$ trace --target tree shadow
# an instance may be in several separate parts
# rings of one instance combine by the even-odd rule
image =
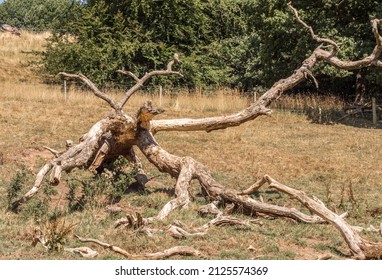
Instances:
[[[311,107],[303,111],[309,120],[313,123],[328,125],[340,124],[353,127],[360,128],[378,129],[382,129],[382,112],[378,112],[378,120],[376,124],[373,123],[372,118],[372,113],[369,111],[355,111],[346,112],[343,110],[333,109],[311,108]]]

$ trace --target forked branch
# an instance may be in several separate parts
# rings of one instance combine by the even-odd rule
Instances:
[[[308,78],[312,78],[316,86],[319,85],[311,72],[318,61],[324,61],[339,69],[348,70],[355,70],[373,66],[382,68],[382,63],[379,59],[382,49],[382,38],[378,31],[378,27],[381,23],[381,20],[376,19],[372,21],[372,30],[376,40],[376,45],[370,55],[360,60],[350,61],[339,59],[336,55],[339,50],[339,44],[332,40],[327,38],[323,38],[316,35],[313,29],[300,18],[296,9],[289,3],[288,5],[298,22],[310,31],[312,38],[318,42],[327,44],[332,47],[332,51],[326,51],[322,45],[316,48],[313,52],[292,75],[277,82],[268,90],[254,103],[245,109],[232,115],[195,119],[153,120],[151,124],[151,130],[154,134],[160,131],[206,131],[208,132],[219,129],[224,129],[229,127],[238,126],[248,121],[253,120],[259,116],[264,115],[268,115],[272,111],[267,107],[286,91],[294,87]]]
[[[173,60],[169,62],[165,70],[155,70],[145,74],[144,76],[140,78],[132,72],[123,70],[117,70],[117,73],[123,74],[133,78],[136,82],[131,88],[127,90],[122,99],[117,103],[104,93],[89,79],[85,76],[81,74],[72,74],[61,72],[58,74],[67,78],[79,79],[91,89],[96,96],[102,99],[108,103],[116,112],[120,112],[131,96],[143,86],[145,82],[152,78],[154,76],[160,76],[173,75],[184,76],[178,71],[172,70],[172,67],[180,62],[179,58],[176,53]]]
[[[132,77],[136,82],[137,83],[133,86],[126,92],[124,97],[118,102],[117,106],[122,109],[132,95],[144,85],[144,83],[154,76],[158,76],[175,75],[184,76],[178,71],[176,71],[172,70],[172,66],[175,65],[180,62],[180,61],[177,54],[175,54],[173,60],[168,63],[167,68],[166,70],[155,70],[145,74],[144,76],[140,78],[131,72],[130,71],[120,70],[117,71],[118,73]]]

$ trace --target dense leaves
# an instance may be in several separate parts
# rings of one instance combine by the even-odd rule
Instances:
[[[122,68],[142,74],[150,70],[163,68],[175,52],[179,53],[183,62],[181,66],[185,76],[182,80],[178,78],[158,78],[155,82],[193,88],[201,86],[228,86],[240,88],[247,91],[260,91],[268,87],[281,78],[289,75],[318,44],[311,37],[308,31],[298,24],[288,9],[286,0],[155,0],[90,0],[81,5],[80,15],[67,20],[62,20],[60,26],[56,25],[48,49],[43,56],[44,71],[53,75],[60,71],[83,73],[103,87],[109,83],[127,83],[114,72]],[[370,18],[382,18],[382,7],[378,1],[366,0],[296,0],[292,3],[298,10],[302,19],[312,26],[316,33],[322,37],[329,37],[341,44],[340,58],[356,60],[365,57],[372,51],[375,41],[370,26]],[[340,71],[322,63],[315,71],[321,90],[349,95],[354,94],[355,72]],[[368,82],[367,89],[369,94],[377,94],[382,81],[381,73],[374,69],[361,72]],[[304,86],[306,90],[315,87],[309,80]],[[7,2],[24,2],[20,0],[8,0]]]
[[[0,23],[4,23],[19,27],[20,28],[26,28],[37,31],[45,30],[49,30],[53,28],[58,28],[62,21],[68,21],[76,17],[76,15],[81,5],[79,1],[71,0],[6,0],[5,2],[0,4]]]

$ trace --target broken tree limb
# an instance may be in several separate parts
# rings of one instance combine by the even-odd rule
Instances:
[[[81,242],[93,243],[98,245],[104,248],[112,251],[130,259],[149,259],[156,260],[165,259],[176,255],[187,256],[203,257],[203,254],[199,251],[187,246],[176,246],[159,252],[151,253],[147,253],[136,255],[138,254],[132,254],[121,248],[117,246],[112,245],[96,239],[85,238],[75,235]]]
[[[136,82],[137,83],[125,92],[125,96],[119,101],[117,105],[120,111],[122,109],[132,95],[143,86],[145,82],[152,78],[154,76],[158,76],[177,75],[182,77],[183,75],[178,71],[176,71],[172,70],[172,66],[177,64],[178,62],[179,64],[179,60],[174,54],[174,59],[168,63],[167,68],[166,70],[157,70],[146,73],[145,74],[142,78],[137,78],[139,77],[129,71],[120,70],[118,71],[119,73],[127,75],[133,78]]]
[[[360,259],[372,259],[376,258],[378,259],[382,258],[382,243],[374,243],[364,240],[358,235],[357,231],[340,216],[327,208],[324,203],[315,197],[311,198],[306,195],[303,191],[297,190],[282,184],[278,182],[274,179],[267,175],[264,175],[262,182],[267,182],[270,188],[276,189],[296,199],[308,209],[322,218],[335,226],[340,232],[355,258]]]
[[[195,119],[153,120],[162,110],[153,108],[150,102],[141,107],[135,116],[124,113],[122,109],[132,95],[144,85],[153,75],[183,75],[171,68],[180,61],[176,54],[165,70],[157,70],[147,73],[141,78],[128,71],[119,71],[135,80],[136,84],[126,91],[122,99],[116,102],[102,92],[88,79],[82,75],[60,73],[65,77],[78,79],[90,87],[96,96],[107,102],[113,110],[110,115],[93,125],[89,132],[83,135],[78,144],[69,146],[67,150],[46,164],[37,175],[33,188],[12,205],[16,207],[30,199],[39,189],[45,175],[51,170],[51,184],[59,184],[61,172],[69,172],[74,168],[85,168],[96,171],[106,163],[115,160],[120,154],[137,163],[131,155],[133,147],[137,146],[148,160],[160,171],[176,178],[175,197],[164,206],[157,216],[144,218],[137,214],[136,217],[129,215],[125,218],[128,223],[139,228],[154,220],[164,220],[171,211],[188,205],[191,201],[188,192],[191,180],[198,180],[208,201],[219,201],[223,205],[230,204],[232,209],[251,216],[284,217],[307,223],[331,223],[340,231],[355,257],[360,259],[381,257],[380,243],[369,243],[362,239],[342,217],[332,212],[319,200],[307,197],[303,192],[288,188],[267,175],[242,193],[226,187],[215,180],[204,165],[190,157],[182,157],[169,153],[159,145],[153,135],[161,131],[211,131],[240,125],[246,122],[271,113],[269,105],[276,100],[286,91],[293,88],[310,77],[316,82],[312,71],[317,62],[324,61],[340,69],[351,70],[374,66],[382,67],[379,57],[382,51],[382,41],[378,29],[381,20],[372,20],[372,31],[376,40],[376,45],[369,56],[355,61],[345,61],[335,56],[340,50],[338,44],[330,39],[322,38],[315,34],[312,28],[303,21],[293,7],[289,5],[298,22],[310,31],[312,37],[320,43],[329,44],[331,51],[327,51],[325,46],[318,46],[290,76],[275,83],[255,102],[243,110],[231,115]],[[250,195],[265,183],[296,198],[315,215],[307,215],[295,209],[273,205],[254,199]],[[81,239],[85,242],[92,242],[130,258],[160,258],[170,256],[175,252],[189,252],[197,254],[192,250],[176,247],[155,254],[133,255],[118,247],[93,239]]]
[[[17,200],[12,203],[9,210],[16,211],[20,205],[24,203],[30,199],[38,192],[40,188],[45,175],[51,170],[53,166],[51,162],[48,162],[42,167],[36,176],[36,179],[33,186],[24,196]]]
[[[176,194],[184,194],[178,199],[178,197],[166,204],[157,217],[148,218],[148,222],[154,219],[163,219],[173,210],[183,206],[184,197],[187,196],[186,189],[188,188],[190,179],[197,179],[203,187],[211,200],[222,200],[226,202],[233,203],[245,212],[255,216],[257,211],[268,215],[283,216],[309,223],[319,223],[326,222],[319,217],[306,215],[295,209],[268,204],[253,199],[247,196],[237,194],[237,192],[226,187],[215,181],[206,167],[192,158],[188,157],[179,157],[171,154],[166,151],[157,143],[152,134],[148,129],[140,127],[137,132],[137,145],[150,162],[156,166],[161,172],[165,172],[178,179],[175,189]]]
[[[254,220],[249,221],[247,220],[243,220],[230,216],[220,215],[209,222],[199,227],[190,230],[186,230],[179,225],[170,225],[166,231],[173,237],[178,239],[180,238],[184,238],[196,236],[202,236],[206,235],[209,229],[213,227],[228,226],[242,226],[247,228],[251,228],[254,223],[261,225],[261,222]]]
[[[205,131],[209,132],[214,130],[237,126],[249,120],[253,120],[259,116],[270,114],[271,110],[266,108],[284,92],[294,87],[306,79],[307,73],[312,79],[317,87],[318,84],[311,71],[318,61],[324,61],[339,69],[350,70],[355,70],[370,67],[382,67],[382,63],[379,59],[382,49],[382,37],[377,30],[382,21],[377,19],[372,20],[372,31],[376,39],[376,45],[370,55],[362,59],[353,61],[348,61],[342,60],[336,56],[340,46],[333,40],[319,37],[314,33],[313,29],[300,18],[296,9],[289,3],[288,5],[298,22],[310,31],[313,39],[321,43],[326,43],[332,46],[332,51],[327,51],[323,45],[317,47],[309,57],[305,59],[300,68],[296,69],[292,75],[277,82],[256,101],[247,108],[235,114],[227,116],[193,119],[157,120],[152,121],[151,129],[154,134],[160,131]]]

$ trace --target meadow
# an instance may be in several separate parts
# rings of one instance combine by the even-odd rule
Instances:
[[[60,85],[45,85],[25,63],[33,57],[32,50],[42,50],[48,34],[23,33],[20,38],[0,33],[0,241],[0,259],[81,259],[62,248],[84,246],[72,234],[95,238],[117,245],[132,253],[154,252],[178,245],[187,245],[199,250],[212,259],[316,259],[326,255],[333,259],[350,259],[348,248],[337,230],[331,224],[309,225],[285,219],[260,219],[262,223],[249,229],[237,226],[212,228],[207,235],[179,240],[162,233],[153,236],[137,235],[134,229],[114,228],[114,222],[128,213],[140,212],[144,216],[154,216],[172,196],[175,180],[159,172],[141,156],[145,172],[156,179],[143,191],[125,191],[118,201],[105,201],[101,186],[89,183],[86,188],[78,182],[91,182],[92,174],[83,170],[76,170],[66,175],[59,186],[51,187],[47,184],[38,196],[30,201],[17,213],[7,211],[9,200],[29,190],[37,172],[52,155],[42,147],[46,146],[63,151],[67,139],[78,140],[95,122],[108,114],[111,110],[90,92],[76,87],[70,88],[66,101]],[[288,98],[279,101],[270,117],[262,117],[238,127],[212,132],[162,132],[155,135],[158,142],[171,153],[182,156],[190,156],[206,165],[217,180],[234,189],[245,189],[263,175],[268,174],[282,183],[301,190],[322,200],[329,208],[338,213],[349,212],[347,219],[351,224],[366,228],[370,225],[379,226],[382,216],[382,160],[380,146],[382,130],[339,124],[326,125],[314,123],[298,110],[290,110],[291,104],[316,106],[318,101],[311,97],[304,101]],[[198,117],[230,114],[246,107],[252,101],[252,97],[242,96],[237,91],[223,89],[210,92],[200,90],[194,93],[164,89],[163,99],[159,98],[158,91],[140,92],[129,101],[126,111],[133,114],[148,99],[166,111],[158,118]],[[189,209],[173,211],[166,221],[157,224],[158,229],[178,220],[191,228],[209,222],[209,217],[199,217],[196,210],[207,202],[197,194],[201,188],[195,183],[191,191],[194,198]],[[265,202],[304,209],[297,202],[280,193],[270,192],[265,189],[259,193]],[[48,251],[39,244],[32,245],[36,230],[55,235],[57,247]],[[98,191],[86,193],[88,200],[79,207],[73,207],[73,192],[89,191],[92,186]],[[118,259],[123,257],[99,247],[92,246],[99,254],[97,259]],[[321,102],[321,106],[333,107],[342,105],[330,99]],[[110,205],[120,207],[124,211],[116,213],[108,211]],[[370,240],[380,240],[376,234],[363,233]],[[247,218],[240,213],[235,213],[239,218]],[[122,94],[112,90],[111,95]],[[70,227],[67,234],[62,232]]]

